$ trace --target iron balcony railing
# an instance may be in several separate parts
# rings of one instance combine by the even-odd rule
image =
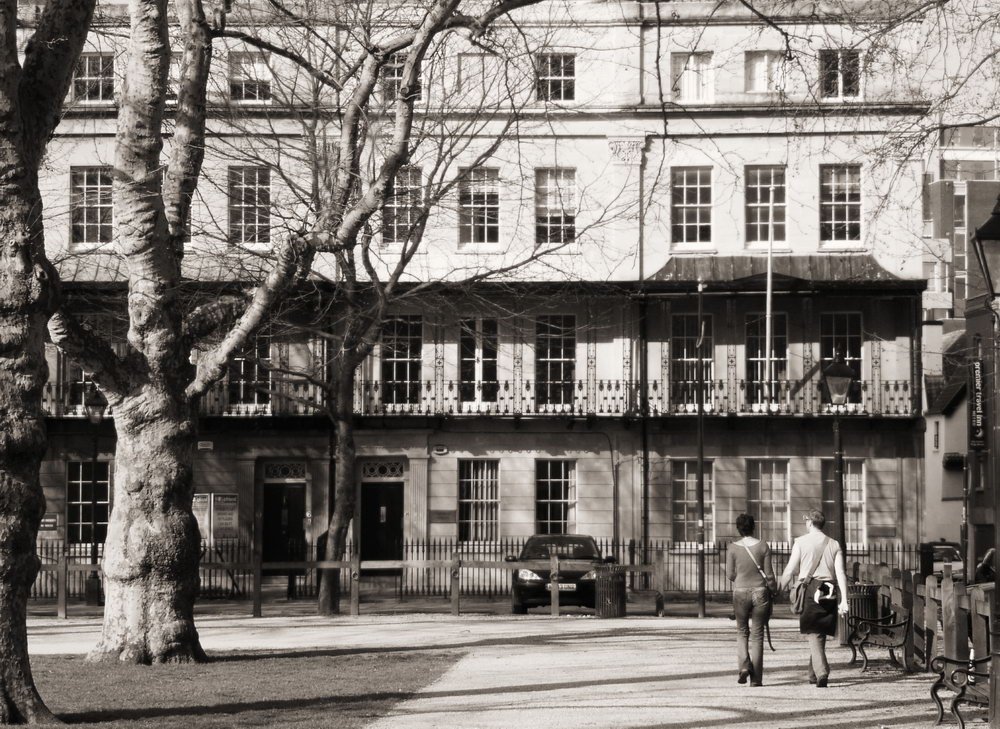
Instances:
[[[450,380],[433,380],[387,383],[376,380],[357,380],[354,393],[354,414],[365,416],[555,416],[640,417],[642,390],[637,381],[593,379],[554,383],[523,380],[469,383]],[[769,385],[756,381],[711,379],[703,383],[704,412],[717,415],[824,415],[833,413],[817,380],[774,380]],[[226,417],[305,416],[317,414],[324,403],[323,389],[306,381],[242,382],[238,388],[221,381],[202,398],[201,415]],[[918,413],[915,391],[908,380],[857,381],[849,402],[838,410],[843,415],[911,417]],[[694,415],[697,411],[697,386],[695,382],[651,380],[646,389],[648,415],[656,417]],[[50,382],[45,388],[43,406],[49,417],[86,417],[77,388]]]

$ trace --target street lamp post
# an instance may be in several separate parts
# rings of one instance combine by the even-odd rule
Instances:
[[[98,563],[97,524],[97,508],[98,504],[97,493],[98,478],[97,480],[99,426],[103,418],[106,406],[106,402],[93,385],[89,384],[85,391],[83,404],[86,416],[92,427],[91,481],[90,485],[91,497],[90,509],[91,513],[91,536],[90,543],[91,547],[90,562],[93,568],[86,580],[84,588],[85,604],[90,605],[97,605],[101,604],[102,585],[96,567]]]
[[[834,446],[834,495],[836,530],[836,538],[846,559],[847,551],[846,526],[846,514],[844,492],[844,470],[842,437],[840,427],[840,412],[847,401],[855,373],[845,362],[842,351],[838,349],[832,364],[823,370],[823,374],[834,415],[833,424]]]
[[[997,471],[1000,464],[1000,442],[997,418],[1000,401],[998,397],[998,347],[1000,341],[1000,300],[994,283],[1000,276],[1000,197],[989,220],[976,230],[971,242],[982,276],[981,285],[970,278],[968,299],[984,296],[984,307],[991,319],[987,365],[984,370],[988,377],[989,394],[987,400],[989,407],[987,413],[988,434],[986,439],[988,472],[986,480],[988,489],[992,491],[995,554],[1000,554],[1000,499],[997,492],[1000,482]],[[1000,594],[995,589],[992,594],[990,629],[991,660],[990,675],[990,726],[994,729],[1000,729]],[[971,304],[966,311],[967,320],[973,311]]]

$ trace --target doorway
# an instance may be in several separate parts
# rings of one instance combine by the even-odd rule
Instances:
[[[262,534],[262,556],[264,562],[275,561],[300,561],[306,558],[306,546],[304,520],[306,511],[305,483],[263,483],[262,488],[262,511],[263,515]],[[265,570],[265,574],[292,574],[291,570]]]
[[[360,517],[361,524],[360,547],[360,556],[362,560],[401,560],[403,556],[403,482],[367,482],[362,485]]]

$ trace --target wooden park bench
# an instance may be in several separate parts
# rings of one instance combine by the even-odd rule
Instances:
[[[858,651],[863,658],[862,673],[868,670],[868,657],[866,647],[888,648],[890,660],[895,664],[900,665],[907,673],[911,670],[906,659],[901,663],[897,659],[895,653],[896,649],[904,649],[911,634],[911,616],[909,610],[900,609],[885,616],[875,619],[852,616],[848,618],[849,635],[848,644],[852,652],[851,664],[856,663]]]
[[[930,665],[931,671],[938,673],[938,677],[931,689],[931,697],[937,708],[938,714],[935,726],[942,723],[944,716],[944,708],[939,692],[943,687],[956,693],[950,704],[950,712],[957,720],[959,729],[964,729],[965,722],[959,710],[959,704],[964,703],[980,707],[989,707],[989,656],[979,659],[969,659],[961,660],[938,656],[932,660]]]

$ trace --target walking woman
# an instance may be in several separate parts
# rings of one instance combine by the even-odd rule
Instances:
[[[838,612],[845,615],[848,611],[846,574],[843,554],[837,541],[826,536],[822,530],[825,524],[824,514],[817,510],[810,510],[805,517],[806,533],[795,540],[788,564],[781,578],[779,586],[784,589],[790,586],[794,580],[807,580],[805,605],[800,617],[800,633],[807,635],[810,649],[809,681],[821,689],[828,685],[829,667],[825,651],[827,637],[836,634]]]
[[[763,643],[764,631],[772,613],[772,592],[775,582],[770,550],[767,543],[754,537],[755,523],[753,516],[744,513],[738,516],[735,523],[741,538],[730,545],[727,551],[727,574],[733,585],[733,601],[737,630],[737,657],[739,665],[738,683],[745,684],[749,678],[752,686],[762,686],[763,672]]]

